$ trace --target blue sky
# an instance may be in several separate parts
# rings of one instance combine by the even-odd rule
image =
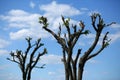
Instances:
[[[110,33],[108,37],[113,40],[110,42],[110,46],[107,47],[101,54],[89,61],[87,63],[85,67],[84,73],[83,80],[120,80],[120,64],[119,62],[120,56],[120,12],[119,5],[120,1],[118,0],[0,0],[0,79],[3,80],[21,80],[21,73],[18,67],[16,64],[6,60],[6,58],[10,56],[9,55],[10,51],[13,51],[17,49],[20,49],[24,51],[26,46],[27,46],[25,39],[25,37],[29,36],[33,38],[33,42],[34,41],[39,38],[42,38],[42,42],[46,45],[44,45],[48,50],[48,54],[42,57],[41,62],[37,64],[39,65],[46,64],[46,68],[44,69],[34,69],[32,73],[33,75],[31,80],[64,80],[64,68],[62,63],[61,60],[62,53],[61,48],[57,43],[55,39],[49,34],[43,30],[41,26],[38,22],[38,18],[43,15],[47,17],[49,21],[50,25],[49,27],[56,32],[57,32],[59,23],[61,23],[61,15],[72,18],[71,19],[71,23],[76,24],[79,20],[83,20],[85,24],[87,29],[91,30],[91,34],[90,34],[86,36],[82,36],[78,42],[77,42],[74,52],[75,50],[75,53],[78,48],[82,48],[82,52],[84,52],[92,42],[94,38],[95,35],[93,30],[91,26],[90,14],[94,12],[97,12],[101,14],[107,24],[113,21],[117,22],[117,24],[112,25],[108,27],[104,30],[102,36],[106,31],[110,31]],[[98,48],[97,46],[96,51],[101,46],[99,41]]]

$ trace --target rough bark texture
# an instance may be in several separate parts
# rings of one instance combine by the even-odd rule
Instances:
[[[47,53],[47,51],[45,47],[44,50],[41,54],[40,51],[36,57],[35,54],[38,50],[38,49],[44,45],[45,44],[40,43],[41,39],[39,39],[35,42],[36,43],[32,45],[31,42],[32,38],[26,38],[27,44],[28,42],[28,47],[27,47],[25,52],[24,53],[20,50],[16,50],[16,52],[11,52],[10,55],[12,58],[6,58],[9,60],[18,64],[20,69],[22,73],[22,79],[25,80],[31,80],[31,75],[33,68],[42,68],[45,66],[43,65],[40,67],[36,66],[41,56],[42,56]]]
[[[61,46],[63,51],[63,56],[62,61],[64,65],[65,71],[65,80],[82,80],[84,68],[86,62],[90,59],[98,55],[103,49],[109,45],[109,41],[111,40],[108,40],[107,36],[109,32],[106,32],[102,40],[102,44],[100,49],[97,51],[95,52],[97,53],[92,53],[95,48],[96,47],[102,32],[105,27],[110,25],[113,23],[106,25],[103,20],[99,14],[93,13],[93,15],[91,15],[92,26],[94,30],[96,35],[94,40],[90,47],[80,56],[81,52],[82,49],[78,49],[78,51],[77,51],[75,59],[73,59],[73,51],[74,47],[76,44],[81,35],[88,35],[90,31],[88,30],[83,30],[85,29],[85,25],[84,22],[80,21],[79,24],[80,27],[77,27],[77,25],[71,25],[70,27],[70,19],[65,19],[62,15],[62,19],[64,26],[62,26],[66,28],[66,33],[64,33],[64,37],[61,36],[62,32],[61,25],[59,25],[59,29],[58,33],[56,33],[49,28],[48,29],[48,25],[47,18],[42,16],[42,17],[39,18],[40,21],[39,21],[42,25],[43,23],[43,29],[53,35],[54,37]],[[98,23],[95,22],[98,21]]]

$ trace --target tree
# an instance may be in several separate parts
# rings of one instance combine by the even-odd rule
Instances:
[[[42,39],[38,39],[33,45],[31,42],[32,38],[28,37],[30,38],[26,38],[27,44],[28,42],[28,47],[27,47],[25,52],[24,52],[21,50],[16,50],[16,52],[11,52],[10,54],[11,58],[7,58],[7,60],[9,60],[18,64],[20,69],[22,73],[22,79],[25,80],[30,80],[31,79],[31,75],[33,68],[44,68],[45,63],[44,65],[43,63],[43,65],[39,67],[40,66],[36,66],[38,62],[39,61],[41,56],[45,55],[47,52],[46,48],[45,47],[42,53],[40,52],[39,51],[37,56],[35,56],[35,54],[38,50],[38,49],[44,45],[44,44],[40,42],[41,40]]]
[[[62,60],[64,64],[65,74],[65,80],[82,80],[83,73],[85,64],[88,60],[96,56],[105,48],[109,45],[109,41],[110,41],[107,37],[107,36],[109,32],[106,32],[102,40],[102,44],[100,49],[94,53],[93,52],[93,51],[97,45],[98,41],[99,42],[101,34],[102,34],[103,29],[107,26],[109,26],[114,23],[114,22],[110,24],[105,24],[103,18],[101,18],[101,15],[97,13],[93,13],[91,16],[92,26],[95,32],[95,36],[96,35],[94,40],[90,47],[82,54],[81,54],[81,50],[82,52],[82,49],[78,49],[76,55],[75,54],[75,59],[73,59],[73,50],[77,42],[80,37],[80,36],[84,35],[88,35],[90,32],[89,30],[85,30],[85,25],[83,21],[80,21],[79,23],[79,27],[76,25],[70,25],[70,18],[66,19],[62,16],[62,18],[63,24],[66,29],[66,33],[64,33],[64,37],[61,36],[62,32],[61,25],[59,25],[59,29],[58,33],[56,33],[49,28],[48,27],[49,24],[47,18],[42,16],[42,17],[39,18],[39,23],[42,24],[43,24],[43,29],[51,34],[52,34],[59,44],[61,45],[62,49],[63,56]],[[98,23],[95,22],[99,21],[98,22]],[[81,55],[80,57],[80,53]]]

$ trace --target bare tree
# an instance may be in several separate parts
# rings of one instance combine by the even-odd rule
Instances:
[[[52,30],[49,28],[48,27],[49,24],[48,23],[47,18],[42,16],[42,17],[39,18],[39,23],[42,24],[43,24],[43,29],[45,30],[54,36],[54,37],[60,45],[61,45],[63,54],[62,53],[63,57],[62,60],[64,64],[65,74],[65,80],[82,80],[83,73],[85,64],[88,60],[96,56],[105,48],[109,45],[109,41],[110,41],[107,37],[107,36],[109,32],[106,32],[102,40],[102,44],[99,50],[94,53],[93,52],[93,51],[97,45],[97,44],[100,39],[100,37],[104,28],[107,26],[109,26],[114,23],[114,22],[110,24],[105,25],[103,18],[101,18],[101,15],[97,13],[93,13],[91,16],[92,26],[94,30],[96,33],[95,32],[95,37],[93,42],[89,48],[82,54],[81,53],[81,50],[83,49],[78,49],[77,53],[76,54],[75,59],[73,59],[73,50],[77,42],[81,35],[86,35],[90,33],[90,31],[88,30],[83,30],[85,29],[85,25],[83,21],[80,21],[79,23],[79,27],[76,25],[70,25],[70,18],[66,19],[62,16],[62,20],[64,25],[66,29],[66,33],[64,33],[64,37],[61,36],[62,32],[61,25],[59,25],[59,29],[58,33],[56,33]],[[80,57],[80,53],[81,55]]]
[[[38,49],[44,45],[44,44],[40,42],[41,40],[42,39],[38,39],[33,45],[31,42],[32,38],[26,38],[27,44],[28,42],[28,47],[27,47],[25,52],[23,52],[20,50],[16,50],[16,52],[11,52],[10,54],[11,58],[7,58],[7,60],[9,60],[18,64],[20,69],[22,73],[22,79],[25,80],[30,80],[31,79],[31,75],[33,68],[44,68],[45,63],[44,65],[43,63],[43,65],[39,67],[40,66],[36,66],[38,62],[40,59],[40,57],[47,53],[47,51],[45,47],[43,52],[38,52],[38,54],[36,57],[35,54],[38,50]]]

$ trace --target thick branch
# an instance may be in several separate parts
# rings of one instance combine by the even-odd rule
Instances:
[[[105,47],[101,47],[97,52],[89,56],[88,56],[87,60],[88,60],[98,55],[104,48]]]
[[[109,32],[106,32],[106,33],[103,38],[102,42],[102,46],[101,47],[96,53],[92,54],[89,56],[88,56],[87,60],[88,60],[98,55],[106,46],[105,47],[106,42],[105,41],[107,40],[107,36]]]
[[[66,54],[64,48],[63,50],[63,58],[61,59],[64,63],[65,65],[66,61]]]
[[[78,60],[80,53],[81,55],[81,50],[83,49],[78,49],[78,52],[74,61],[75,63],[76,64]]]
[[[66,51],[68,51],[68,49],[66,45],[65,39],[62,38],[58,36],[52,31],[46,27],[43,27],[44,29],[54,36],[54,37],[63,48],[65,48]]]
[[[86,51],[82,58],[86,58],[85,59],[89,56],[96,46],[99,40],[100,34],[102,33],[97,33],[94,41],[90,48]]]

